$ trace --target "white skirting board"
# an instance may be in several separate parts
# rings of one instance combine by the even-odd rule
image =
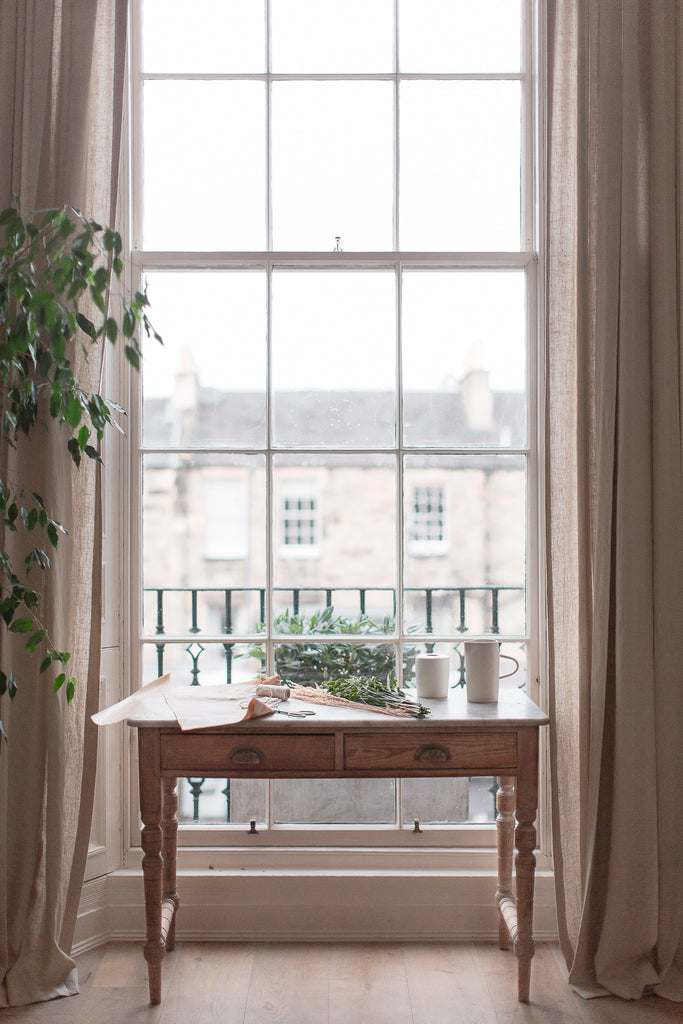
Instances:
[[[494,899],[496,883],[495,872],[396,872],[324,871],[320,872],[219,870],[210,872],[190,871],[178,873],[178,889],[181,901],[177,922],[177,941],[298,941],[498,941],[498,917]],[[74,955],[106,941],[145,940],[144,892],[141,872],[121,870],[84,884],[73,949]],[[539,941],[558,940],[553,877],[551,871],[536,871],[533,936]]]

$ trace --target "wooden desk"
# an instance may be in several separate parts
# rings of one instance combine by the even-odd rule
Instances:
[[[537,812],[539,727],[548,723],[548,717],[519,690],[502,691],[498,705],[468,704],[462,691],[453,691],[448,701],[426,701],[433,715],[426,720],[400,719],[374,713],[315,706],[315,718],[292,719],[276,715],[230,726],[181,732],[174,721],[151,715],[128,720],[129,725],[138,729],[140,796],[146,924],[145,958],[148,964],[150,1002],[157,1005],[161,998],[161,966],[166,951],[174,949],[178,894],[176,889],[177,777],[344,778],[498,776],[497,811],[499,940],[502,949],[513,943],[518,962],[518,998],[523,1003],[529,1000],[530,968],[534,950],[532,927]],[[512,888],[513,835],[516,849],[515,868],[516,892]],[[291,700],[293,708],[307,706]]]

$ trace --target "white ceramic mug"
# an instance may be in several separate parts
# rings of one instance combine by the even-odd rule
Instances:
[[[499,649],[499,641],[492,639],[466,640],[464,644],[465,654],[465,676],[467,696],[468,701],[478,703],[496,703],[498,699],[498,688],[499,680],[515,673],[519,667],[517,659],[508,655],[501,655]],[[505,658],[514,662],[514,668],[509,672],[500,674],[499,658]]]

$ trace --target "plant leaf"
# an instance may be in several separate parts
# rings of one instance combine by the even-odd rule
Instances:
[[[27,651],[34,652],[47,636],[47,631],[44,629],[40,629],[30,635],[25,645]]]
[[[140,364],[138,351],[132,346],[126,344],[125,349],[125,355],[129,363],[137,370],[139,370]]]
[[[67,443],[67,448],[76,466],[80,467],[81,459],[81,452],[77,440],[71,437]]]
[[[11,631],[15,633],[27,633],[34,629],[35,625],[33,618],[29,617],[22,617],[12,621],[8,628]]]
[[[80,423],[82,416],[82,409],[81,404],[77,397],[72,397],[68,404],[66,412],[66,420],[71,427],[75,429]]]
[[[85,450],[85,454],[91,459],[95,461],[100,464],[102,464],[102,459],[98,451],[94,447],[90,445],[86,445]]]
[[[76,318],[79,326],[90,338],[94,340],[96,336],[96,331],[92,322],[81,313],[77,312]]]

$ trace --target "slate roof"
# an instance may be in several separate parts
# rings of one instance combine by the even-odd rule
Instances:
[[[251,392],[226,392],[211,388],[198,387],[196,408],[182,411],[174,408],[172,399],[148,399],[144,404],[144,447],[149,448],[175,447],[189,449],[225,444],[233,449],[257,449],[263,446],[265,431],[264,394]],[[278,393],[274,405],[274,430],[276,440],[295,437],[297,448],[332,448],[340,444],[338,424],[352,423],[356,447],[363,447],[365,438],[382,436],[391,447],[395,420],[394,396],[391,392],[355,391],[291,391]],[[493,392],[492,429],[476,430],[469,427],[461,394],[457,391],[408,392],[403,406],[406,425],[421,442],[428,435],[430,448],[461,447],[485,448],[523,444],[525,435],[525,404],[523,395],[517,392]],[[297,464],[337,464],[356,461],[343,455],[333,455],[323,452],[297,457]],[[379,454],[363,457],[364,465],[390,465],[393,458]],[[157,455],[148,457],[148,465],[173,465],[177,460],[173,457]],[[197,464],[218,464],[224,460],[219,456],[197,455],[193,461]],[[450,456],[447,463],[473,465],[472,458]],[[424,463],[444,464],[444,456],[424,456]],[[506,461],[518,468],[522,460],[515,458]],[[490,462],[491,456],[482,456],[476,460]],[[230,465],[241,461],[230,455]]]

